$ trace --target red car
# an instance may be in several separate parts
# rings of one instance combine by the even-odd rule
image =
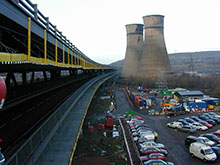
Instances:
[[[213,134],[220,138],[220,132],[215,132],[211,133]]]
[[[140,156],[140,160],[143,161],[151,160],[155,159],[159,159],[164,160],[166,159],[165,155],[160,153],[151,153],[151,154],[144,156]]]
[[[213,127],[213,125],[208,123],[209,122],[204,121],[200,121],[198,122],[205,126],[209,128]]]
[[[165,149],[159,149],[155,147],[144,147],[146,148],[141,148],[140,150],[140,154],[143,155],[145,155],[153,153],[161,153],[165,155],[169,154],[168,153]]]

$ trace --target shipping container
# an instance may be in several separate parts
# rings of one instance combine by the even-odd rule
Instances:
[[[204,107],[206,110],[207,106],[206,102],[188,102],[187,105],[190,109],[195,108],[203,109]]]

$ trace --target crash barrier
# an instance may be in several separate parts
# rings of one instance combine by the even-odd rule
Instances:
[[[125,142],[126,147],[130,161],[130,164],[133,165],[134,165],[133,162],[131,155],[130,150],[128,146],[127,138],[126,137],[124,128],[121,122],[120,118],[119,117],[119,121],[122,131]]]
[[[134,105],[131,101],[129,97],[126,89],[124,88],[123,90],[126,97],[131,107],[134,108]]]

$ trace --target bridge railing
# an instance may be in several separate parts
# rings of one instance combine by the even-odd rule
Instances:
[[[66,38],[67,37],[63,35],[62,32],[57,29],[55,25],[54,25],[49,21],[49,17],[44,16],[43,14],[38,8],[37,4],[33,4],[30,0],[6,0],[8,1],[12,4],[16,6],[21,11],[26,15],[31,18],[31,20],[36,22],[41,28],[46,30],[46,33],[48,33],[60,43],[65,46],[64,50],[65,54],[67,54],[66,50],[68,49],[68,59],[69,57],[69,50],[73,52],[73,54],[70,53],[70,56],[73,56],[77,59],[75,65],[82,66],[85,68],[102,69],[113,69],[111,68],[108,67],[110,66],[102,64],[96,62],[92,60],[88,57],[82,52]],[[30,53],[27,55],[30,56]],[[56,59],[55,57],[54,55],[54,59]],[[52,44],[56,45],[55,43]],[[30,59],[29,56],[28,59]]]

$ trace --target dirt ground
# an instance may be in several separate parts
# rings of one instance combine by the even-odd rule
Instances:
[[[114,122],[114,126],[109,128],[105,128],[104,130],[99,130],[98,127],[99,124],[105,124],[105,117],[106,113],[110,110],[111,100],[113,99],[107,98],[113,94],[108,93],[104,93],[99,90],[93,99],[84,122],[82,135],[81,135],[79,140],[77,146],[72,165],[86,165],[90,164],[103,165],[124,165],[128,164],[127,161],[126,151],[124,145],[120,127],[117,118],[113,114]],[[93,126],[93,132],[89,132],[89,126]],[[102,96],[105,99],[101,99]]]

